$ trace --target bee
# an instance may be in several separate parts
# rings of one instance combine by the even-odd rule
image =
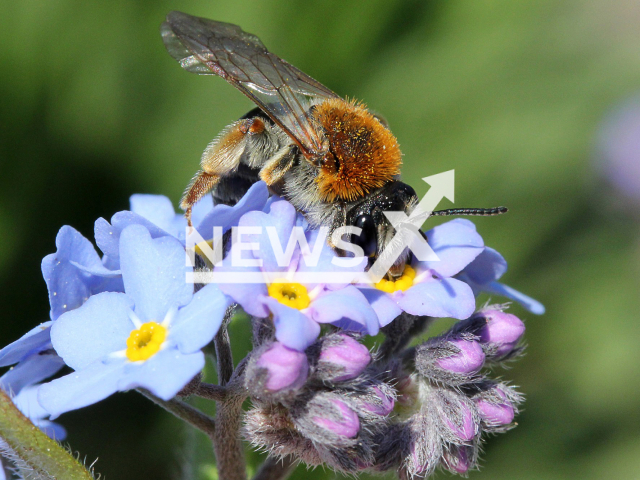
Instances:
[[[235,25],[192,16],[179,12],[170,12],[160,29],[168,53],[188,72],[220,76],[252,100],[258,106],[225,128],[206,148],[201,159],[201,167],[186,189],[180,205],[190,223],[192,205],[211,192],[215,203],[235,204],[255,181],[264,180],[273,193],[283,196],[299,211],[303,213],[312,227],[329,226],[329,244],[335,248],[330,235],[340,226],[359,226],[361,234],[350,237],[350,242],[361,247],[372,262],[391,241],[395,232],[383,211],[403,211],[408,215],[419,200],[413,188],[399,180],[402,156],[397,140],[381,117],[372,113],[361,103],[341,98],[331,90],[269,51],[258,38]],[[455,214],[493,215],[502,212],[497,209],[456,209],[458,210],[433,212],[438,215]],[[401,275],[409,255],[406,249],[389,271],[391,278]]]

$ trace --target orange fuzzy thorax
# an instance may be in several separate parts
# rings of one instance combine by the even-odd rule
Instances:
[[[330,202],[337,199],[351,201],[361,197],[391,181],[400,172],[401,154],[396,137],[376,119],[361,103],[339,99],[329,99],[317,105],[313,111],[313,117],[322,127],[329,142],[329,150],[325,156],[317,180],[320,193],[324,201]]]

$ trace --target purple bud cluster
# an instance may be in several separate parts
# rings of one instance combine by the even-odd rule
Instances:
[[[367,468],[375,463],[375,437],[384,430],[395,403],[395,389],[380,378],[373,366],[370,351],[353,335],[342,332],[326,334],[303,352],[292,350],[277,341],[267,341],[252,353],[245,374],[245,386],[250,393],[254,406],[245,417],[245,436],[256,446],[278,456],[292,455],[310,465],[326,464],[339,471],[353,472]]]
[[[390,425],[381,435],[377,452],[378,461],[376,466],[379,471],[398,469],[404,478],[429,475],[438,467],[457,474],[465,474],[477,465],[478,455],[483,438],[488,434],[506,431],[514,426],[513,421],[523,397],[511,386],[490,379],[482,369],[489,364],[500,364],[522,352],[519,342],[524,332],[524,325],[520,319],[503,311],[502,307],[490,307],[457,324],[447,332],[405,352],[400,369],[406,377],[397,384],[398,402],[410,410],[410,416],[403,421]]]
[[[327,334],[303,352],[292,350],[273,340],[268,341],[254,351],[245,373],[245,383],[254,405],[245,418],[245,436],[256,446],[278,457],[292,456],[311,466],[326,464],[338,471],[355,472],[366,470],[373,472],[398,471],[402,479],[427,476],[439,468],[458,474],[465,474],[476,466],[481,443],[487,434],[503,432],[511,428],[522,398],[511,386],[491,379],[485,374],[486,366],[504,363],[523,350],[519,345],[525,326],[516,316],[504,312],[502,307],[491,307],[478,312],[441,335],[387,358],[371,353],[355,336],[344,332]]]

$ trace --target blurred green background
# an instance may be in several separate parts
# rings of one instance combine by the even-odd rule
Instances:
[[[640,265],[639,208],[600,177],[595,145],[598,129],[613,107],[640,91],[640,2],[597,0],[536,1],[372,0],[366,2],[281,0],[223,1],[139,1],[3,0],[0,21],[0,299],[0,344],[5,345],[48,317],[46,289],[40,273],[40,258],[55,250],[55,234],[62,224],[72,225],[91,239],[94,220],[127,208],[129,195],[138,192],[167,194],[175,203],[197,167],[202,149],[223,127],[252,108],[250,102],[219,78],[196,76],[183,71],[165,51],[158,31],[165,14],[173,9],[237,24],[257,35],[273,51],[340,94],[361,99],[387,118],[405,153],[404,179],[422,194],[428,188],[419,178],[451,169],[456,169],[456,206],[482,207],[508,205],[509,215],[475,221],[487,244],[502,252],[511,266],[503,281],[543,301],[548,314],[537,318],[516,306],[513,310],[527,321],[528,354],[503,376],[519,386],[528,397],[517,429],[487,442],[482,471],[470,474],[473,479],[633,479],[640,470]],[[133,392],[60,417],[69,430],[68,443],[99,470],[108,479],[206,479],[211,468],[188,461],[194,457],[212,463],[205,441]],[[296,478],[332,478],[336,475],[320,469],[308,474],[301,466]]]

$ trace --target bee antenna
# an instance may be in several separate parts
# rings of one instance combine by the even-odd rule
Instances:
[[[493,216],[502,214],[507,213],[508,209],[509,208],[502,206],[498,207],[490,208],[468,208],[448,209],[436,211],[433,211],[431,215],[436,216]]]

